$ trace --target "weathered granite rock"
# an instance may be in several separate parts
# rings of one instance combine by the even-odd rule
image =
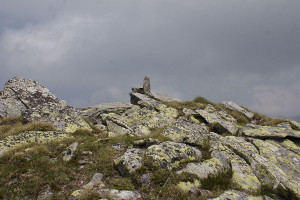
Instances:
[[[176,123],[170,126],[161,133],[174,141],[175,142],[180,142],[202,146],[203,146],[203,143],[206,139],[205,134],[207,134],[210,132],[205,124],[201,124],[201,125],[193,123],[189,121],[185,118],[184,117],[180,117],[180,118],[176,120]]]
[[[95,191],[101,195],[106,196],[107,196],[111,199],[122,200],[140,200],[142,197],[140,193],[136,191],[123,190],[109,189],[100,189]]]
[[[62,152],[62,155],[63,161],[68,162],[73,158],[74,158],[76,152],[78,147],[78,142],[76,142],[72,143],[69,147],[67,147],[66,151]]]
[[[282,139],[287,137],[296,138],[300,139],[300,131],[296,131],[291,128],[287,126],[283,126],[281,125],[276,127],[266,126],[255,125],[251,124],[248,124],[241,129],[240,128],[239,135],[251,137],[266,139],[266,138],[273,139]]]
[[[83,128],[90,129],[89,125],[83,120],[75,109],[64,101],[60,100],[50,93],[48,89],[43,86],[38,82],[22,78],[13,78],[8,81],[5,85],[4,89],[1,93],[0,102],[0,114],[2,117],[7,116],[16,116],[21,115],[29,121],[44,121],[53,123],[56,127],[60,129],[68,132],[72,132],[79,128]]]
[[[181,189],[183,191],[187,193],[191,192],[196,194],[197,193],[201,193],[200,186],[201,188],[201,183],[197,180],[193,181],[195,182],[179,182],[177,185],[177,187]]]
[[[230,158],[231,165],[233,174],[232,177],[231,181],[235,188],[238,188],[243,191],[250,193],[256,193],[260,192],[261,188],[261,183],[252,170],[252,168],[247,164],[245,160],[240,157],[236,155],[231,155]]]
[[[212,198],[208,200],[273,200],[269,197],[265,196],[255,196],[249,195],[243,192],[235,190],[230,190],[226,191],[218,197],[216,198]]]
[[[137,148],[132,148],[134,149],[127,149],[127,151],[120,157],[115,160],[114,159],[114,164],[122,176],[126,176],[131,174],[136,171],[136,170],[142,166],[142,158],[143,152],[142,150]]]
[[[171,113],[165,112],[160,112],[152,110],[146,108],[142,108],[135,106],[128,110],[121,115],[117,115],[113,113],[103,114],[103,116],[106,121],[108,130],[111,136],[115,135],[119,135],[130,134],[141,136],[147,135],[151,133],[150,129],[157,128],[162,128],[170,125],[174,123],[175,119]]]
[[[84,108],[80,109],[78,109],[83,117],[87,118],[90,121],[95,124],[99,124],[103,125],[102,122],[101,114],[108,113],[114,113],[120,115],[126,111],[134,106],[135,105],[133,105],[129,103],[124,103],[116,102],[114,103],[109,103],[101,104]]]
[[[0,140],[0,156],[5,152],[13,148],[23,144],[34,142],[40,143],[44,143],[51,140],[57,140],[65,138],[70,137],[70,135],[64,132],[54,131],[26,131],[19,134],[6,137],[5,139]]]
[[[277,184],[282,184],[283,190],[281,187],[278,192],[282,193],[283,191],[287,193],[292,193],[292,197],[300,198],[300,156],[284,148],[277,143],[271,140],[264,141],[256,139],[251,140],[255,146],[259,149],[260,155],[267,159],[269,163],[277,167],[266,169],[270,171],[273,170],[273,172],[277,171],[280,176],[276,177],[278,182]],[[276,186],[276,185],[272,187],[274,188]]]
[[[247,118],[252,119],[254,116],[254,114],[241,107],[235,103],[231,101],[224,101],[220,104],[224,105],[227,108],[231,110],[233,110],[241,113],[245,115]]]
[[[233,134],[236,134],[238,130],[238,128],[236,124],[236,119],[222,111],[208,112],[213,110],[209,109],[206,108],[206,110],[196,110],[196,111],[207,123],[212,124],[218,124],[222,126],[225,130]],[[208,110],[210,111],[207,111]]]
[[[143,84],[143,90],[145,94],[150,94],[151,92],[150,78],[146,76],[144,79]]]
[[[180,173],[185,172],[192,174],[194,174],[198,176],[200,180],[205,179],[209,177],[215,177],[221,174],[227,173],[230,169],[230,165],[229,156],[227,153],[218,151],[219,152],[215,152],[216,157],[215,155],[210,159],[204,161],[200,163],[188,163],[185,168],[184,168],[176,173]]]
[[[97,189],[104,188],[105,186],[105,185],[102,180],[103,176],[103,174],[99,173],[95,173],[89,183],[88,183],[82,187],[83,189],[90,190],[97,188]]]
[[[53,198],[54,193],[53,192],[50,186],[51,185],[45,185],[41,190],[37,198],[37,200],[52,200]]]
[[[145,107],[151,110],[155,110],[155,111],[167,113],[173,117],[177,117],[178,116],[178,112],[176,109],[167,107],[167,106],[160,102],[152,98],[147,95],[139,93],[130,93],[131,101],[132,104],[138,105],[142,107]]]
[[[299,165],[300,160],[299,155],[290,151],[282,146],[278,143],[270,140],[264,141],[263,140],[247,138],[246,140],[242,138],[232,136],[228,136],[221,140],[220,141],[231,149],[235,153],[245,160],[250,167],[251,167],[252,171],[259,180],[263,186],[268,188],[276,194],[283,196],[289,199],[300,199],[300,192]]]
[[[291,123],[299,129],[300,129],[300,122],[298,122],[294,120],[290,120]]]
[[[185,144],[172,142],[167,141],[159,145],[153,145],[147,148],[146,153],[146,155],[150,156],[158,163],[161,168],[165,168],[170,169],[178,167],[181,163],[197,161],[199,161],[202,157],[201,151],[200,151],[196,148]]]
[[[138,140],[133,142],[133,145],[136,147],[148,147],[155,144],[159,144],[159,140],[157,139],[151,138],[147,138],[149,139],[144,139]]]
[[[293,142],[293,141],[286,139],[282,140],[276,140],[272,141],[275,142],[279,144],[290,151],[295,153],[299,155],[300,155],[300,146],[299,142],[298,144]]]

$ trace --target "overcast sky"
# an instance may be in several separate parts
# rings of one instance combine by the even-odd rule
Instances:
[[[274,116],[294,116],[300,114],[300,0],[151,0],[0,0],[0,83],[2,88],[8,79],[18,76],[39,81],[58,97],[77,107],[81,107],[114,101],[129,102],[130,87],[141,84],[145,75],[150,76],[153,91],[186,100],[191,99],[196,96],[203,96],[215,102],[230,100],[259,112]]]

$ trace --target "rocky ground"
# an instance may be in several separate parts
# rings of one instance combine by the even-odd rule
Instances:
[[[273,119],[240,106],[228,100],[217,105],[200,96],[191,101],[180,101],[173,98],[151,93],[150,80],[146,78],[142,87],[133,87],[130,96],[131,103],[117,103],[103,104],[80,109],[76,109],[56,97],[43,86],[35,81],[19,78],[13,78],[6,83],[4,89],[0,94],[0,199],[156,199],[230,199],[234,200],[255,199],[300,199],[300,122],[281,119]]]

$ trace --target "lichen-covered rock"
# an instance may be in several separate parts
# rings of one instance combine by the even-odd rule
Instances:
[[[100,189],[95,191],[102,196],[107,196],[111,199],[122,200],[140,200],[142,197],[140,193],[136,191],[123,190],[109,189]]]
[[[216,198],[212,198],[208,200],[273,200],[269,197],[265,196],[255,196],[249,195],[243,192],[235,190],[230,190],[226,191],[218,197]]]
[[[229,147],[235,153],[245,160],[248,164],[251,167],[252,171],[259,180],[263,186],[268,188],[275,193],[288,198],[293,199],[300,199],[300,182],[299,175],[300,173],[298,169],[300,169],[299,164],[300,160],[299,155],[288,150],[278,143],[270,140],[266,141],[255,139],[248,138],[247,141],[239,137],[229,136],[223,138],[222,143]]]
[[[225,106],[227,108],[231,110],[239,112],[245,115],[247,118],[252,119],[254,116],[254,114],[241,107],[235,103],[231,101],[223,101],[221,104]]]
[[[178,188],[187,193],[190,192],[195,193],[200,192],[201,183],[197,180],[193,181],[195,182],[179,182],[177,185]]]
[[[150,156],[158,163],[161,168],[165,168],[170,169],[178,167],[181,163],[197,161],[199,161],[202,157],[201,151],[200,151],[196,148],[185,144],[172,142],[167,141],[159,145],[153,145],[147,148],[146,153],[146,155]]]
[[[282,140],[279,141],[277,140],[272,141],[275,142],[279,144],[285,148],[299,155],[300,155],[300,144],[294,143],[293,141],[286,139]]]
[[[115,160],[114,159],[114,164],[122,176],[126,176],[131,174],[141,167],[142,165],[142,160],[143,152],[141,149],[135,148],[131,148],[133,149],[127,149],[127,151],[120,157]]]
[[[221,174],[227,173],[230,169],[229,155],[224,152],[216,152],[217,156],[199,163],[190,163],[186,165],[186,167],[176,173],[188,172],[186,173],[188,173],[197,175],[202,181],[202,179],[206,179],[209,177],[215,177]]]
[[[45,185],[41,190],[38,196],[37,195],[37,200],[52,200],[53,198],[54,193],[53,192],[50,186],[51,185]]]
[[[157,128],[162,128],[171,124],[175,123],[175,119],[170,113],[164,112],[160,112],[152,110],[146,108],[142,108],[135,106],[125,112],[121,116],[113,113],[106,114],[102,114],[107,123],[108,132],[112,135],[118,135],[131,134],[139,136],[143,136],[147,135],[151,133],[150,129]]]
[[[260,192],[261,188],[261,184],[259,180],[253,172],[251,167],[245,162],[245,160],[240,157],[236,155],[231,155],[231,159],[230,159],[233,175],[232,173],[232,177],[231,181],[235,188],[238,188],[243,191],[251,193],[256,193]]]
[[[98,189],[105,187],[105,185],[102,180],[103,176],[103,174],[99,173],[95,173],[89,183],[88,183],[82,187],[83,189],[90,190],[97,188]]]
[[[298,122],[294,120],[290,120],[291,123],[299,129],[300,129],[300,122]]]
[[[127,110],[135,106],[129,103],[121,103],[117,102],[115,103],[109,103],[101,104],[84,108],[80,109],[78,109],[81,114],[83,117],[88,119],[88,120],[96,125],[103,125],[103,120],[101,116],[101,114],[113,113],[116,114],[120,115],[126,111]]]
[[[174,141],[175,142],[182,142],[190,144],[201,145],[203,145],[203,141],[207,138],[203,135],[209,133],[207,126],[204,124],[199,125],[191,122],[186,119],[182,117],[175,121],[177,122],[166,129],[164,130],[162,134],[168,137]]]
[[[0,155],[9,150],[20,145],[33,142],[36,143],[44,143],[51,140],[57,140],[65,138],[70,137],[70,135],[64,132],[56,131],[26,131],[19,134],[6,137],[5,139],[0,140]]]
[[[78,142],[75,142],[73,143],[68,147],[67,148],[63,153],[62,151],[62,155],[63,161],[68,162],[73,158],[74,158],[75,154],[75,153],[77,150],[78,146]]]
[[[236,124],[236,119],[233,118],[233,117],[226,113],[222,111],[209,112],[207,108],[206,110],[196,110],[196,111],[207,123],[212,124],[218,124],[222,126],[225,130],[233,134],[236,134],[238,130],[238,128]]]
[[[259,138],[266,139],[264,138],[277,139],[282,139],[287,137],[298,138],[299,140],[300,136],[300,131],[293,130],[293,129],[288,126],[279,126],[275,127],[267,126],[262,126],[258,125],[248,124],[239,131],[239,135],[241,135],[251,137]]]
[[[291,191],[289,192],[295,193],[296,196],[300,197],[300,156],[282,147],[282,146],[275,142],[271,140],[265,141],[254,139],[253,138],[253,143],[259,150],[261,155],[274,165],[279,168],[282,173],[283,177],[278,177],[282,180],[280,180],[284,186],[285,187],[290,189]],[[268,169],[271,170],[273,169]]]
[[[83,128],[90,129],[89,125],[83,120],[75,109],[64,101],[60,100],[50,93],[48,89],[43,86],[38,82],[22,78],[13,78],[8,81],[5,85],[4,89],[1,93],[0,102],[0,116],[14,116],[21,115],[29,121],[44,121],[52,123],[58,128],[65,131],[69,132],[73,132],[79,128]]]

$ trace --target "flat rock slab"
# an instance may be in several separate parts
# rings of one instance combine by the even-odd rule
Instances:
[[[97,105],[84,108],[80,109],[81,114],[84,116],[91,116],[104,113],[112,113],[121,114],[127,110],[133,107],[135,105],[128,103],[114,102],[116,103],[106,103]]]
[[[68,133],[63,132],[53,131],[26,131],[17,135],[9,136],[2,140],[0,140],[0,155],[9,150],[20,145],[32,142],[39,143],[43,143],[52,140],[57,140],[65,138],[70,137]]]
[[[239,135],[245,136],[258,138],[265,139],[283,139],[287,137],[295,138],[300,139],[300,131],[296,131],[288,127],[279,126],[275,127],[268,126],[264,126],[249,124],[246,125],[246,126],[242,128],[239,132]]]
[[[207,123],[212,124],[218,124],[222,126],[225,130],[233,134],[236,134],[238,130],[237,126],[236,125],[236,121],[233,117],[226,115],[222,112],[212,112],[214,113],[209,112],[206,110],[196,110],[196,111]]]
[[[224,101],[220,104],[224,105],[227,108],[231,110],[236,111],[246,116],[247,118],[251,119],[255,116],[254,115],[253,113],[248,111],[235,103],[231,101]]]

